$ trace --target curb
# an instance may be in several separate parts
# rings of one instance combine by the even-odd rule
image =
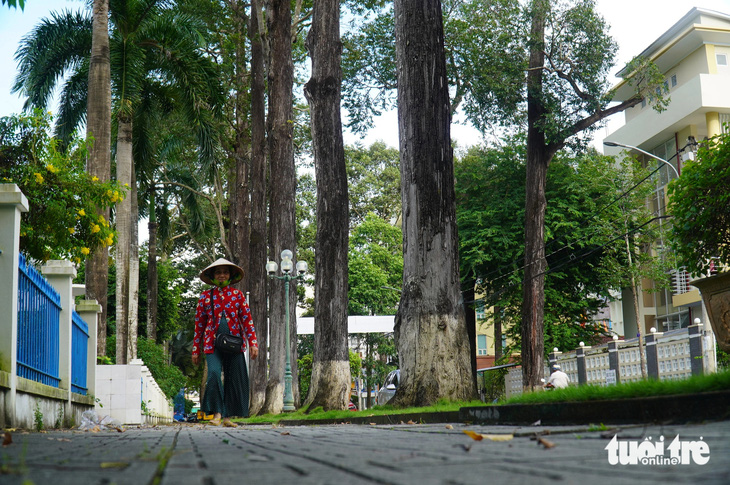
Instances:
[[[676,424],[694,422],[723,420],[730,418],[730,390],[703,393],[609,400],[576,402],[564,402],[476,407],[460,408],[458,421],[482,424],[511,424],[528,425],[540,421],[541,425],[616,424],[671,423]]]
[[[318,425],[335,424],[388,425],[413,423],[424,424],[436,424],[460,422],[461,410],[460,411],[401,414],[353,417],[349,419],[332,419],[310,420],[280,420],[278,424],[286,426],[297,426]]]
[[[282,420],[277,423],[284,426],[305,426],[343,424],[378,425],[460,423],[495,425],[532,425],[539,421],[541,425],[641,424],[655,423],[676,424],[730,419],[730,390],[724,390],[704,393],[576,402],[563,402],[465,407],[458,411],[383,415],[353,417],[348,419],[292,420]]]

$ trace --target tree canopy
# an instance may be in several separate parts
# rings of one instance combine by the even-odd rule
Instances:
[[[605,328],[593,325],[592,317],[612,296],[611,291],[627,285],[626,260],[624,244],[624,216],[631,220],[629,230],[641,237],[636,245],[642,245],[655,236],[656,224],[645,224],[652,216],[645,213],[641,202],[652,187],[647,183],[627,193],[631,183],[647,174],[638,167],[625,164],[617,167],[613,159],[590,151],[579,155],[561,152],[557,155],[548,174],[546,197],[549,202],[546,213],[546,255],[547,259],[545,321],[546,346],[567,349],[575,348],[580,341],[590,342],[605,334]],[[488,307],[499,306],[505,314],[513,341],[518,346],[522,280],[521,269],[524,264],[523,225],[524,213],[525,151],[520,139],[510,139],[500,148],[471,147],[455,165],[462,284],[467,285],[476,281],[478,301]]]
[[[730,190],[730,136],[723,134],[701,144],[695,161],[688,161],[683,167],[681,176],[670,183],[668,190],[670,195],[669,212],[672,216],[673,247],[682,265],[686,267],[691,274],[698,276],[706,273],[730,262]]]

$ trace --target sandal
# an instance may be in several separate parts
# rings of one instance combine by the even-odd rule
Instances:
[[[229,427],[234,428],[238,427],[238,425],[230,420],[231,419],[226,419],[222,421],[222,425],[225,427]]]
[[[208,422],[209,425],[216,426],[220,426],[221,422],[220,418],[216,419],[213,419]]]

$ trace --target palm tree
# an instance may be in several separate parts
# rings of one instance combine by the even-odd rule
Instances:
[[[200,166],[205,169],[212,166],[216,145],[212,120],[220,114],[223,97],[214,63],[202,52],[199,33],[202,29],[193,18],[178,13],[173,1],[155,0],[109,0],[110,26],[110,58],[114,123],[117,135],[116,144],[117,182],[132,188],[136,187],[134,158],[140,164],[148,155],[145,130],[137,130],[134,126],[148,127],[143,118],[150,113],[144,106],[155,106],[161,103],[144,103],[146,99],[157,97],[180,107],[187,121],[196,133]],[[13,90],[27,95],[26,107],[46,108],[54,88],[63,80],[56,134],[62,140],[68,139],[75,129],[84,121],[92,34],[92,19],[88,14],[66,12],[52,14],[51,18],[43,20],[22,42],[16,54],[20,69]],[[136,356],[136,300],[138,273],[136,229],[136,189],[131,191],[117,207],[116,224],[118,234],[116,260],[117,282],[117,363],[125,363]]]
[[[108,18],[109,0],[93,0],[92,40],[88,83],[87,108],[87,139],[94,139],[87,162],[87,172],[105,182],[111,178],[111,83]],[[86,294],[89,299],[95,299],[101,306],[102,311],[97,320],[97,355],[106,356],[106,332],[108,269],[108,247],[104,246],[95,251],[88,260],[85,273],[86,281]],[[105,220],[109,219],[110,211],[106,209],[97,211]]]

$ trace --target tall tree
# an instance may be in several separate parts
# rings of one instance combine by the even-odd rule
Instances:
[[[349,224],[347,178],[340,111],[340,100],[342,73],[340,64],[341,54],[339,0],[323,0],[314,3],[312,24],[307,37],[307,46],[312,62],[312,74],[304,89],[310,107],[311,127],[317,187],[317,234],[315,290],[315,339],[312,378],[306,404],[313,407],[322,406],[325,410],[348,408],[351,381],[348,348],[348,284],[348,236]]]
[[[543,102],[542,93],[545,52],[544,38],[546,17],[549,6],[549,0],[535,0],[533,6],[529,48],[529,58],[527,76],[527,118],[528,124],[527,139],[526,188],[525,213],[525,254],[521,335],[522,347],[521,357],[523,366],[523,386],[532,389],[537,387],[544,372],[543,362],[544,350],[544,276],[546,267],[544,235],[546,202],[545,193],[548,163],[562,144],[546,146],[546,134],[542,125],[547,108]]]
[[[349,284],[348,301],[349,315],[393,315],[397,309],[403,275],[403,257],[402,253],[403,241],[401,228],[369,213],[363,222],[354,228],[350,237],[349,260]]]
[[[91,52],[89,64],[88,95],[86,120],[87,138],[94,139],[87,162],[87,172],[103,181],[111,180],[111,80],[109,35],[108,20],[109,0],[93,0]],[[102,356],[106,355],[107,313],[108,257],[109,252],[108,247],[103,247],[93,253],[89,259],[85,268],[86,288],[86,298],[97,300],[102,310],[97,319],[97,355]],[[109,221],[109,211],[99,208],[97,212]]]
[[[395,0],[395,22],[398,87],[398,108],[403,216],[404,267],[402,296],[395,323],[395,336],[398,348],[401,372],[401,383],[394,399],[397,405],[423,405],[432,403],[439,399],[468,400],[476,396],[470,361],[470,351],[460,295],[457,228],[456,224],[452,150],[450,135],[451,114],[447,80],[441,2],[437,0],[425,0],[417,9],[406,0]]]
[[[267,38],[269,42],[270,62],[268,66],[269,110],[267,118],[268,144],[271,176],[276,178],[270,191],[270,259],[278,259],[282,250],[289,249],[296,255],[295,224],[296,172],[294,161],[293,140],[293,82],[292,37],[291,33],[292,17],[290,1],[272,0],[267,7]],[[290,342],[286,342],[285,302],[284,285],[278,282],[272,282],[269,300],[270,306],[269,373],[263,413],[280,413],[283,407],[285,360],[285,345],[291,346],[293,381],[296,384],[296,324],[295,311],[290,312]],[[295,284],[288,303],[291,310],[296,307],[296,288]],[[299,394],[293,389],[294,395]]]
[[[540,386],[544,371],[544,306],[545,302],[544,281],[547,264],[545,257],[545,192],[548,167],[556,152],[566,145],[570,138],[582,132],[590,132],[594,125],[607,117],[636,105],[649,93],[657,100],[656,106],[660,109],[664,102],[661,96],[663,78],[654,66],[644,66],[643,72],[631,71],[637,85],[636,94],[628,100],[608,108],[612,95],[606,92],[606,74],[611,65],[615,44],[606,32],[605,22],[595,11],[594,0],[579,0],[573,5],[553,10],[548,0],[534,0],[530,6],[531,28],[527,43],[528,61],[526,88],[527,118],[527,154],[525,220],[525,253],[523,285],[522,338],[523,386],[527,389],[534,389]]]
[[[368,147],[364,147],[357,145],[353,147],[346,147],[345,152],[347,166],[348,186],[350,205],[350,224],[352,228],[363,222],[366,217],[371,213],[389,223],[394,223],[401,218],[401,210],[399,154],[396,148],[387,147],[383,142],[376,142]]]
[[[263,34],[264,26],[260,25],[261,13],[261,0],[252,0],[248,33],[251,46],[251,66],[250,70],[251,92],[251,174],[250,182],[251,200],[250,262],[248,267],[250,291],[250,303],[253,320],[257,329],[257,336],[260,348],[266,349],[268,341],[266,282],[265,266],[261,262],[266,261],[267,245],[266,231],[267,219],[266,191],[267,187],[266,163],[265,76],[265,61]],[[251,395],[250,410],[252,414],[257,413],[263,405],[265,399],[267,358],[259,358],[251,362]]]
[[[232,159],[229,193],[230,227],[229,237],[232,261],[237,264],[245,266],[251,263],[249,251],[251,224],[250,214],[252,208],[250,194],[251,158],[251,106],[248,86],[250,81],[247,65],[249,56],[246,43],[249,24],[244,2],[240,0],[229,0],[233,33],[230,37],[232,44],[230,57],[233,61],[232,85],[233,97],[233,134],[232,147],[228,150]],[[249,289],[250,273],[246,271],[239,285],[245,292]],[[257,266],[262,266],[261,261],[256,261]]]
[[[640,201],[652,184],[644,183],[627,192],[639,179],[627,184],[622,182],[638,173],[628,165],[617,167],[614,159],[591,151],[580,155],[561,150],[556,156],[547,177],[546,198],[554,202],[547,206],[545,217],[547,271],[545,277],[546,304],[545,311],[546,348],[572,349],[582,340],[589,344],[605,334],[604,328],[591,325],[592,317],[611,296],[611,290],[623,288],[630,279],[624,269],[626,265],[624,216],[628,217],[629,235],[652,217]],[[457,208],[461,249],[460,257],[464,286],[475,280],[480,302],[487,308],[494,305],[495,323],[503,323],[512,343],[510,351],[520,351],[521,272],[524,256],[525,151],[522,139],[507,140],[502,148],[472,147],[455,165]],[[636,235],[640,244],[655,234],[653,225],[643,225]]]

